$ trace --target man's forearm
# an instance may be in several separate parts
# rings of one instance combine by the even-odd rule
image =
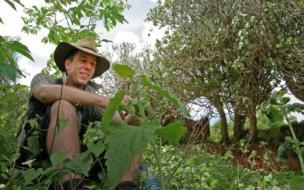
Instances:
[[[70,102],[75,105],[77,104],[88,105],[94,105],[102,107],[106,107],[108,104],[110,98],[106,96],[102,96],[98,95],[78,89],[73,87],[57,85],[41,85],[33,92],[33,96],[39,100],[44,103],[52,103],[60,99],[63,99]],[[61,95],[61,89],[62,91],[62,98]]]

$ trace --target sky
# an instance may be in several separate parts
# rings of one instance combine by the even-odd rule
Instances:
[[[23,25],[21,18],[24,13],[22,7],[18,6],[16,11],[3,1],[0,1],[0,8],[1,6],[0,16],[5,24],[0,24],[0,36],[17,36],[21,38],[20,40],[23,44],[27,45],[34,59],[34,63],[25,57],[20,57],[18,63],[21,69],[26,76],[18,81],[22,84],[29,85],[33,76],[41,71],[45,66],[50,54],[54,51],[56,45],[42,43],[41,39],[45,36],[46,32],[41,32],[36,35],[29,35],[21,32],[21,28]],[[113,41],[113,43],[130,42],[135,43],[138,48],[140,48],[147,44],[153,45],[156,39],[162,37],[162,30],[150,30],[154,28],[152,24],[145,22],[146,15],[150,9],[157,5],[157,0],[128,0],[128,2],[132,7],[123,13],[128,23],[119,24],[109,32],[101,29],[103,38]],[[25,1],[26,6],[43,4],[43,0],[36,0],[34,1]],[[147,36],[149,32],[151,36]]]

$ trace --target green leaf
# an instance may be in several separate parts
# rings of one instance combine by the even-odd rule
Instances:
[[[2,18],[0,16],[0,23],[4,24]]]
[[[290,100],[290,98],[288,97],[284,97],[283,96],[282,101],[284,105],[287,104]]]
[[[96,143],[92,142],[91,142],[86,146],[88,146],[88,150],[91,152],[97,157],[105,150],[105,146],[103,142],[101,141],[100,141]]]
[[[31,136],[27,138],[28,147],[29,151],[34,155],[38,155],[39,151],[40,151],[39,147],[39,143],[38,136]]]
[[[23,172],[23,176],[25,180],[25,185],[28,185],[29,184],[36,178],[40,175],[42,174],[43,170],[40,168],[39,167],[36,171],[34,168],[29,168],[31,169],[26,170]]]
[[[277,93],[278,96],[283,97],[288,91],[288,89],[287,88],[284,88],[280,89]]]
[[[125,124],[119,124],[111,125],[109,133],[106,137],[107,150],[106,153],[108,173],[109,180],[112,185],[115,185],[121,178],[124,172],[129,165],[131,161],[135,155],[139,155],[143,153],[147,146],[153,139],[154,134],[156,129],[160,127],[159,124],[151,123],[143,123],[140,127],[136,127]]]
[[[32,61],[34,61],[33,57],[32,57],[28,48],[23,44],[17,41],[10,41],[7,43],[7,47],[14,51],[15,51],[23,55],[28,58]]]
[[[59,134],[60,135],[61,132],[66,128],[68,123],[68,119],[66,118],[59,118],[58,123],[58,128],[56,130],[55,136],[56,138]]]
[[[286,106],[288,113],[293,112],[300,112],[301,113],[304,109],[304,104],[298,103],[292,103],[294,104],[290,104],[286,105]]]
[[[131,78],[134,76],[135,72],[132,68],[127,65],[121,64],[114,64],[113,66],[112,64],[112,69],[121,77],[124,79]]]
[[[183,103],[176,97],[174,95],[170,93],[162,87],[149,81],[147,77],[144,75],[143,74],[141,78],[142,80],[144,85],[153,89],[168,100],[177,108],[178,108],[181,113],[185,116],[188,117],[190,117],[189,111],[184,103]]]
[[[283,121],[284,120],[284,116],[282,112],[278,107],[278,106],[271,105],[271,107],[270,105],[268,109],[267,107],[267,111],[266,115],[271,123],[271,124],[279,126]]]
[[[299,175],[295,175],[291,176],[291,177],[289,185],[290,183],[290,189],[297,190],[303,189],[304,184],[303,180],[303,176]],[[304,6],[304,1],[303,4]]]
[[[9,0],[5,0],[5,2],[11,6],[15,11],[16,9],[15,4]]]
[[[277,151],[277,156],[279,160],[288,160],[288,155],[291,150],[292,150],[292,146],[290,142],[286,142],[281,145],[279,147]]]
[[[273,105],[282,105],[278,100],[276,97],[270,97],[269,103]]]
[[[184,123],[180,121],[172,123],[171,123],[164,127],[156,130],[155,133],[157,135],[161,137],[166,139],[167,140],[171,143],[174,144],[178,144],[180,139],[184,136],[186,132],[186,128],[184,127]]]
[[[90,171],[93,160],[91,156],[89,151],[87,151],[80,154],[76,157],[68,162],[65,163],[65,168],[70,170],[78,174],[79,174],[83,175],[88,176],[88,172]]]
[[[63,153],[56,152],[52,154],[50,158],[51,164],[54,166],[56,166],[61,163],[65,160],[69,158],[68,157],[67,154]]]
[[[4,64],[0,65],[0,74],[5,76],[10,80],[11,80],[15,81],[17,76],[18,70],[14,64]]]
[[[108,128],[108,127],[112,120],[113,116],[121,103],[122,100],[125,94],[122,90],[119,90],[115,95],[110,101],[109,105],[106,108],[103,115],[102,120],[102,125],[104,129]]]

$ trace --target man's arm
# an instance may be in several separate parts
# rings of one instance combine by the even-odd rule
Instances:
[[[44,84],[39,86],[33,90],[33,96],[40,101],[44,103],[52,103],[60,99],[63,99],[75,105],[77,104],[88,105],[92,105],[99,106],[105,108],[108,104],[110,100],[110,96],[103,96],[88,92],[72,87],[70,87],[65,85],[45,84]],[[62,91],[62,98],[61,95],[61,89]]]
[[[52,103],[60,99],[64,99],[64,100],[68,101],[74,105],[78,104],[85,105],[93,105],[98,106],[104,108],[108,105],[111,97],[109,96],[103,96],[92,93],[72,87],[71,87],[64,85],[62,85],[44,84],[39,86],[33,90],[33,96],[40,101],[44,103]],[[122,122],[122,120],[123,120],[118,112],[116,112],[113,117],[113,122],[118,123]],[[62,91],[62,98],[61,95],[61,89]]]

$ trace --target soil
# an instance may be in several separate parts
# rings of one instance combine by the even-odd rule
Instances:
[[[260,169],[267,171],[279,170],[286,169],[296,171],[300,171],[300,164],[296,154],[291,152],[288,156],[288,161],[278,161],[277,156],[276,149],[259,145],[251,145],[246,148],[242,147],[243,148],[237,147],[229,147],[225,145],[210,145],[210,144],[206,146],[206,149],[209,153],[225,155],[226,151],[231,151],[232,155],[233,155],[231,159],[232,163],[237,166],[241,165],[243,167],[255,170]]]

